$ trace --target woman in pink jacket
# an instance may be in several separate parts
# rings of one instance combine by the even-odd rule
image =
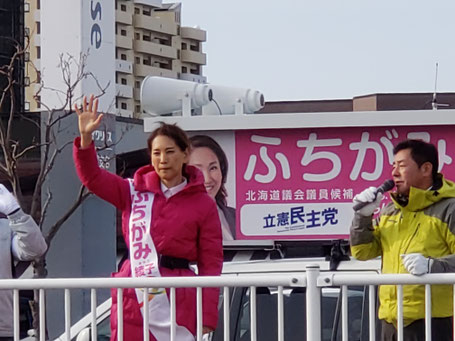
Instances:
[[[102,114],[98,115],[97,110],[98,101],[91,96],[89,104],[84,96],[82,111],[75,107],[78,117],[80,136],[75,139],[73,153],[78,175],[84,185],[93,193],[112,204],[122,212],[122,232],[129,249],[129,258],[114,277],[171,276],[195,276],[194,272],[188,268],[189,262],[197,262],[198,275],[220,275],[222,267],[222,241],[221,228],[215,203],[205,191],[203,175],[194,167],[187,165],[189,153],[189,141],[184,131],[175,125],[162,124],[149,136],[148,145],[151,155],[151,164],[141,168],[134,174],[134,179],[125,179],[99,168],[92,138],[92,134],[100,125]],[[169,318],[169,290],[149,289],[149,327],[151,340],[169,340],[170,325]],[[196,290],[192,288],[176,289],[176,302],[177,340],[193,340],[196,333]],[[142,340],[143,336],[142,302],[144,293],[139,289],[124,289],[123,297],[124,319],[124,340]],[[218,316],[217,306],[219,290],[214,288],[203,289],[203,334],[215,329]],[[113,303],[111,313],[112,340],[117,340],[117,296],[115,288],[112,293]]]

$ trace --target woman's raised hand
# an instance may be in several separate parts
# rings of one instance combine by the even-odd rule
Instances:
[[[78,116],[78,120],[79,130],[81,138],[81,148],[84,149],[89,147],[92,142],[92,134],[99,126],[102,120],[103,114],[98,115],[97,111],[98,105],[98,99],[95,99],[93,93],[90,97],[89,102],[87,102],[87,97],[85,96],[83,97],[82,112],[76,104],[74,106],[76,112]]]

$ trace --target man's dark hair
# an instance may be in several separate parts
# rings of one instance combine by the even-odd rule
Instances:
[[[395,146],[393,152],[395,156],[400,150],[410,149],[410,154],[412,158],[417,164],[420,168],[424,163],[429,162],[432,164],[432,172],[433,182],[437,179],[438,168],[439,164],[438,159],[438,152],[436,148],[433,144],[421,140],[410,139],[402,141]]]

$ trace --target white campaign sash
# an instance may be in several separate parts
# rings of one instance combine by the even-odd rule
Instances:
[[[129,249],[132,277],[161,277],[159,269],[158,255],[151,236],[150,230],[152,218],[152,207],[154,198],[154,194],[150,192],[137,192],[134,187],[133,179],[129,179],[132,202],[129,224]],[[157,341],[170,341],[170,305],[165,288],[148,288],[149,326],[149,330]],[[194,337],[186,327],[176,325],[176,341],[194,341]],[[137,298],[142,315],[143,313],[143,293],[144,289],[135,289]]]

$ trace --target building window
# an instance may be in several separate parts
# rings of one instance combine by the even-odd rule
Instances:
[[[24,62],[29,62],[30,60],[30,53],[28,52],[24,52]]]
[[[151,40],[151,39],[150,35],[143,35],[143,40],[146,41],[150,42]]]
[[[127,58],[126,54],[121,54],[121,60],[125,60],[126,62]]]
[[[27,27],[24,28],[24,33],[26,37],[29,37],[30,35],[30,29]]]
[[[140,105],[136,105],[136,112],[139,113],[141,112],[141,108]]]
[[[182,73],[187,73],[187,67],[183,66],[182,67]]]
[[[121,35],[123,36],[127,36],[127,31],[124,29],[121,30]]]
[[[142,15],[151,16],[151,9],[149,8],[144,8],[142,13],[144,14]]]
[[[24,77],[24,86],[29,86],[30,84],[30,78],[28,77]]]
[[[24,110],[26,111],[30,111],[30,102],[27,102],[27,100],[24,104]]]
[[[141,63],[140,57],[137,57],[135,58],[136,64],[140,64],[140,61]]]
[[[151,63],[151,59],[150,56],[148,57],[143,59],[143,64],[145,65],[149,65],[150,67]]]
[[[190,72],[191,74],[200,75],[200,70],[199,66],[193,66],[195,67],[191,68]]]
[[[36,22],[36,26],[37,34],[40,34],[41,32],[41,27],[40,22]]]
[[[30,4],[27,2],[25,2],[24,5],[24,12],[26,13],[30,12]]]
[[[167,60],[164,60],[160,62],[159,61],[158,65],[160,68],[167,69],[171,70],[172,68],[172,62]]]
[[[40,0],[37,0],[37,3],[36,8],[39,9],[40,9]]]
[[[182,43],[182,48],[181,49],[183,50],[187,50],[187,44],[186,43]]]
[[[37,57],[35,58],[40,59],[41,57],[41,50],[40,46],[37,46],[36,49],[36,53]]]
[[[121,10],[121,11],[126,12],[127,10],[127,8],[125,4],[123,4],[120,6]]]
[[[138,81],[135,82],[135,87],[138,88],[140,88],[140,82]]]
[[[122,102],[121,105],[121,109],[126,110],[127,110],[127,103]]]
[[[123,85],[127,85],[127,80],[124,78],[121,79],[121,84]]]
[[[135,33],[135,38],[136,40],[140,40],[140,33]]]

